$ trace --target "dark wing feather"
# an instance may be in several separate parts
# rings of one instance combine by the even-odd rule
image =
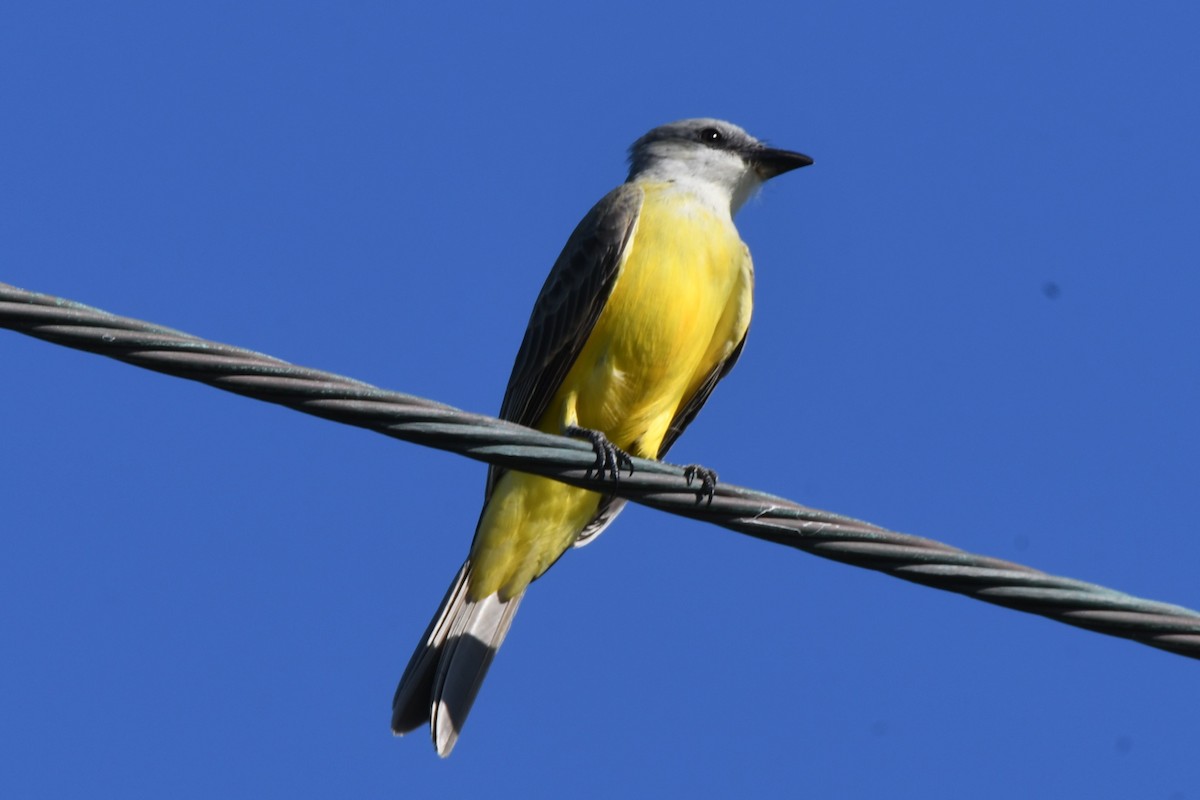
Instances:
[[[662,458],[680,435],[693,420],[706,402],[716,385],[733,368],[740,356],[746,340],[746,334],[742,338],[734,348],[727,359],[717,365],[710,371],[693,396],[678,410],[669,427],[659,450],[658,457]]]
[[[643,198],[642,190],[633,184],[624,184],[603,197],[576,227],[553,267],[536,301],[510,377],[500,413],[502,419],[533,427],[539,421],[584,345],[609,297],[622,263],[622,257],[636,222]],[[503,469],[494,466],[489,469],[485,498],[489,496]]]

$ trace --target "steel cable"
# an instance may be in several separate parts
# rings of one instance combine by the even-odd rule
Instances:
[[[720,482],[711,498],[702,500],[678,466],[634,458],[635,471],[616,482],[590,472],[596,459],[590,444],[537,431],[483,415],[472,414],[424,398],[388,391],[340,375],[302,367],[256,352],[203,339],[52,296],[33,293],[0,283],[0,326],[51,342],[111,357],[144,368],[209,384],[221,389],[401,439],[623,497],[654,508],[723,526],[744,534],[913,582],[1200,659],[1200,613],[1178,606],[1139,598],[1090,583],[1051,575],[1026,566],[966,552],[939,542],[896,532],[838,514],[809,508],[785,499]]]

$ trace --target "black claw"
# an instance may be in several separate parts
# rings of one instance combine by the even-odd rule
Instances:
[[[570,437],[583,439],[590,442],[596,454],[596,461],[593,467],[589,472],[594,472],[599,477],[607,473],[612,481],[619,481],[621,469],[627,469],[631,476],[634,470],[632,459],[630,455],[616,446],[601,431],[573,426],[569,426],[564,429],[564,434]]]
[[[695,464],[683,467],[684,476],[689,486],[697,479],[701,483],[697,490],[696,504],[705,499],[710,506],[714,495],[717,482],[717,474],[714,470]]]

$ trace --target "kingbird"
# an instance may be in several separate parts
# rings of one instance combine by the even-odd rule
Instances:
[[[731,217],[766,180],[813,162],[807,155],[768,147],[732,123],[706,118],[682,120],[655,128],[632,144],[628,180],[602,198],[577,226],[554,265],[536,301],[501,406],[500,417],[535,429],[588,439],[598,454],[596,470],[617,481],[621,468],[632,468],[629,455],[659,460],[700,410],[719,380],[730,371],[742,351],[752,312],[753,266]],[[454,747],[467,714],[528,586],[570,548],[590,542],[612,522],[626,501],[537,476],[492,466],[488,471],[484,502],[471,549],[401,679],[393,701],[392,731],[400,735],[429,722],[436,751],[445,758]],[[711,496],[715,473],[695,466],[688,468]]]

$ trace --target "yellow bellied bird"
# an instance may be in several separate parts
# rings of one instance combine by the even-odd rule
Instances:
[[[749,253],[733,223],[733,215],[765,180],[813,162],[806,155],[768,147],[731,123],[713,119],[689,119],[654,128],[632,145],[628,180],[602,198],[577,226],[552,269],[535,304],[501,405],[501,418],[541,430],[589,439],[597,452],[597,470],[616,478],[631,456],[660,459],[697,414],[719,380],[730,371],[742,350],[752,312],[753,267]],[[394,698],[392,728],[400,735],[429,722],[437,753],[445,757],[451,751],[488,668],[530,583],[544,573],[567,549],[587,543],[611,523],[626,501],[543,478],[492,466],[488,473],[484,502],[471,550],[405,671]],[[711,494],[714,473],[691,466]]]

